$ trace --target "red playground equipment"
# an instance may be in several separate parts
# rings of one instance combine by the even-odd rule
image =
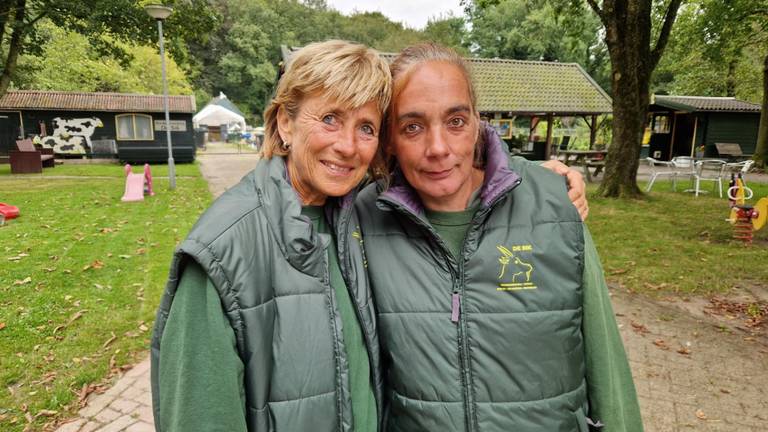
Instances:
[[[121,200],[125,202],[134,201],[139,201],[144,200],[145,195],[153,196],[154,194],[152,187],[152,177],[149,164],[144,164],[144,169],[142,174],[136,174],[132,173],[131,167],[130,163],[125,165],[126,181],[125,191]]]
[[[765,226],[768,219],[768,197],[764,197],[757,202],[755,206],[747,205],[746,200],[751,199],[753,195],[753,191],[744,184],[741,174],[736,175],[732,175],[728,195],[731,208],[730,217],[726,220],[733,225],[733,238],[741,240],[746,244],[751,244],[754,236],[754,232],[759,230]]]
[[[19,216],[19,211],[18,207],[8,204],[0,202],[0,216],[2,216],[3,220],[9,220],[15,218]]]

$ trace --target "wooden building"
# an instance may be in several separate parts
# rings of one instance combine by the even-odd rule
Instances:
[[[122,161],[133,163],[165,163],[168,157],[163,99],[163,95],[148,95],[109,93],[80,93],[51,91],[9,90],[0,100],[0,160],[5,159],[17,139],[32,138],[36,144],[53,149],[57,157],[96,157],[117,158]],[[195,101],[193,96],[169,96],[169,106],[172,146],[175,162],[193,162],[195,155],[195,146],[192,116],[195,111]]]
[[[649,121],[642,156],[648,156],[663,160],[669,160],[676,156],[721,157],[714,143],[736,143],[740,145],[743,154],[748,155],[754,153],[757,141],[760,115],[760,105],[755,104],[729,97],[710,97],[654,95],[649,106]]]

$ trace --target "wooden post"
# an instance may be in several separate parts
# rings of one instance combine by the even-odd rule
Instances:
[[[593,150],[596,139],[597,127],[597,115],[592,115],[591,117],[590,132],[590,144],[589,148]]]
[[[674,146],[676,130],[677,116],[677,112],[673,112],[671,117],[672,125],[671,131],[671,135],[669,147],[670,147],[668,160],[671,160],[674,156]]]
[[[697,132],[698,122],[698,118],[699,117],[694,114],[695,121],[693,135],[691,143],[691,157],[694,157],[695,155],[696,138]]]
[[[544,160],[549,160],[551,155],[551,151],[553,122],[553,113],[547,113],[547,133],[546,138],[545,151]]]

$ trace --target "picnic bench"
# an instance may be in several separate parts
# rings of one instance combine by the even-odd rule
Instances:
[[[566,150],[559,153],[565,157],[563,162],[567,165],[579,165],[583,167],[584,174],[588,182],[592,182],[592,175],[596,176],[600,174],[605,166],[605,157],[607,154],[607,150]],[[590,173],[590,168],[595,168],[594,174]]]
[[[41,173],[44,167],[54,167],[55,163],[53,149],[48,149],[44,148],[40,149],[36,148],[31,139],[16,140],[17,150],[11,150],[9,156],[11,168],[11,172],[15,174],[22,173]]]
[[[730,161],[741,159],[744,155],[740,146],[738,143],[715,143],[716,148],[718,152],[719,156],[726,157]]]

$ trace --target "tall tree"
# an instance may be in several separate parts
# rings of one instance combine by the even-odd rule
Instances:
[[[608,151],[604,178],[598,190],[599,195],[610,197],[636,197],[642,195],[636,182],[641,143],[649,100],[649,88],[651,76],[665,49],[682,0],[670,0],[666,2],[647,0],[595,0],[586,0],[601,21],[605,29],[605,39],[611,62],[611,84],[613,99],[613,141]],[[653,16],[655,12],[660,16],[655,44],[651,45],[653,30]]]
[[[100,36],[108,35],[119,40],[147,42],[157,39],[157,33],[151,18],[143,11],[142,2],[134,0],[90,0],[86,6],[81,0],[5,0],[0,3],[0,45],[2,72],[0,76],[0,97],[6,92],[15,75],[19,56],[26,50],[35,50],[39,51],[43,48],[34,44],[36,28],[41,19],[47,18],[59,27],[75,31],[88,37],[97,49],[128,59],[128,55],[119,45],[110,43]],[[166,30],[169,35],[175,35],[170,38],[170,46],[174,46],[174,38],[183,40],[195,38],[205,34],[211,26],[213,20],[207,0],[169,0],[167,4],[174,7],[175,11],[167,21]],[[182,56],[186,53],[182,50],[169,50],[175,56]]]

